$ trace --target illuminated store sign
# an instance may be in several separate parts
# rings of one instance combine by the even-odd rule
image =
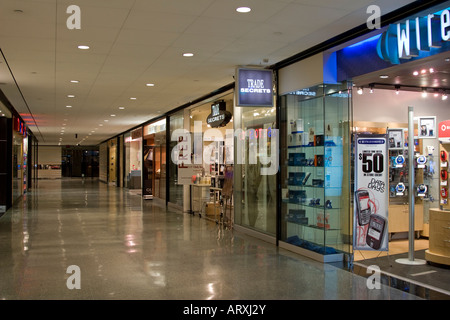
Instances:
[[[239,68],[237,71],[237,106],[262,106],[273,107],[273,74],[272,70],[260,69],[253,69]]]
[[[409,19],[404,22],[391,25],[388,28],[380,37],[377,47],[378,54],[383,60],[391,62],[393,64],[401,64],[400,59],[410,59],[414,57],[419,57],[437,53],[447,51],[449,46],[447,41],[450,41],[450,7],[439,12],[420,17]]]
[[[211,105],[211,114],[208,115],[207,120],[207,124],[208,124],[212,127],[222,127],[226,125],[230,121],[232,116],[230,112],[226,110],[226,102],[222,101],[219,101]]]
[[[24,135],[26,138],[27,131],[26,127],[23,121],[22,122],[19,118],[15,118],[14,123],[14,130],[22,135]]]

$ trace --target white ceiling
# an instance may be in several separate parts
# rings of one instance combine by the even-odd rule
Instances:
[[[0,88],[27,123],[42,145],[75,145],[94,145],[128,129],[233,82],[233,76],[237,65],[271,65],[367,22],[366,8],[372,4],[380,5],[382,15],[413,2],[405,0],[388,1],[350,0],[1,0],[0,5],[0,47],[7,62],[0,57]],[[65,24],[70,15],[66,11],[69,5],[78,5],[81,10],[81,30],[69,30]],[[251,7],[251,13],[237,13],[235,9],[243,5]],[[90,50],[78,50],[77,45],[90,45]],[[182,57],[183,52],[194,52],[193,58]],[[154,83],[155,87],[147,87],[145,83]],[[70,80],[79,80],[78,84],[71,83]],[[71,93],[76,97],[67,98]]]

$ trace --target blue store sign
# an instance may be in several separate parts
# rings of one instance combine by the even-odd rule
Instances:
[[[425,14],[415,17],[410,18],[405,21],[390,25],[384,29],[384,32],[342,49],[336,52],[337,70],[337,80],[340,81],[350,79],[350,78],[397,65],[431,56],[450,50],[450,7],[437,12]]]
[[[449,43],[450,37],[450,15],[449,8],[439,12],[407,20],[403,23],[399,23],[389,26],[387,31],[382,34],[378,42],[377,49],[377,53],[383,60],[388,61],[393,64],[400,64],[402,59],[409,61],[415,58],[421,58],[443,52],[448,51],[450,47]]]

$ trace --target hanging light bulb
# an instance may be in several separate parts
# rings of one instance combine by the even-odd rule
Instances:
[[[370,91],[368,92],[373,93],[374,91],[374,87],[372,84],[370,87]]]
[[[446,98],[448,98],[446,93],[444,92],[442,95],[442,100],[444,101],[448,99]]]
[[[400,92],[400,86],[395,86],[397,96]]]
[[[359,87],[357,91],[357,93],[361,95],[362,93],[363,95],[363,88],[361,87]]]

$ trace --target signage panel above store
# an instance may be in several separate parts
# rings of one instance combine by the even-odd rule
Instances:
[[[238,68],[236,74],[237,83],[236,84],[237,88],[236,92],[237,96],[237,106],[252,106],[273,107],[273,70],[263,69]]]
[[[387,30],[382,34],[377,47],[378,54],[383,60],[391,62],[393,64],[401,64],[400,59],[409,59],[423,55],[434,54],[448,50],[448,44],[444,43],[450,40],[450,7],[439,12],[427,14],[426,16],[416,17],[409,19],[404,22],[390,25]]]
[[[430,10],[421,14],[388,26],[378,31],[378,34],[373,34],[363,40],[336,51],[337,71],[337,81],[341,81],[372,72],[412,61],[415,61],[441,53],[450,51],[450,7],[443,6],[438,9]]]

